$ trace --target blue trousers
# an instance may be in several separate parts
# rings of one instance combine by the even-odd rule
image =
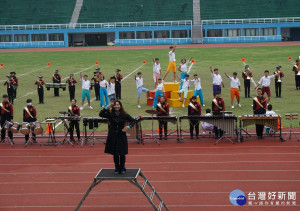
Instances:
[[[104,105],[104,98],[107,106],[108,104],[109,106],[109,101],[108,97],[107,90],[106,88],[100,88],[100,106],[103,107]]]
[[[215,96],[215,93],[216,91],[220,91],[221,93],[221,85],[213,85],[213,96]]]
[[[195,97],[199,96],[202,107],[205,103],[204,102],[204,101],[202,89],[198,90],[194,90],[194,92],[193,96],[197,96]]]
[[[153,101],[153,105],[152,106],[156,108],[157,106],[158,97],[161,96],[162,98],[163,94],[162,91],[155,91],[155,96]]]
[[[181,79],[185,79],[185,76],[188,74],[185,72],[181,72],[181,76],[180,77]],[[178,90],[181,90],[183,83],[183,81],[181,81],[180,85],[180,89]]]

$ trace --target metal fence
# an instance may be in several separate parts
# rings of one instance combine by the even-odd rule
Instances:
[[[234,43],[251,42],[263,42],[261,41],[270,42],[280,42],[281,40],[281,36],[279,35],[275,35],[277,36],[247,36],[229,37],[204,37],[203,39],[203,43]]]
[[[243,24],[268,23],[275,23],[294,22],[300,22],[300,17],[285,17],[283,18],[260,18],[242,19],[225,19],[207,20],[202,20],[202,25],[207,25],[232,24]]]
[[[191,44],[191,38],[160,38],[158,39],[123,39],[115,40],[115,45],[164,45],[177,43],[178,44]]]
[[[0,42],[0,48],[35,48],[52,47],[63,47],[65,46],[64,41],[40,41],[36,42]]]
[[[88,23],[66,24],[44,24],[22,25],[0,25],[0,31],[23,30],[41,30],[62,29],[78,29],[99,28],[110,28],[131,27],[144,27],[165,26],[181,26],[192,25],[192,21],[190,20],[181,20],[177,21],[157,21],[135,22],[122,22],[100,23]]]

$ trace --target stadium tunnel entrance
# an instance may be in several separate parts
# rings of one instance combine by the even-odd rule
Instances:
[[[78,47],[81,46],[105,46],[110,42],[114,42],[115,38],[115,33],[111,32],[112,33],[108,32],[109,33],[80,33],[68,34],[69,47],[70,46]]]
[[[281,33],[282,41],[300,41],[300,27],[287,28],[283,27],[282,29],[281,27]]]

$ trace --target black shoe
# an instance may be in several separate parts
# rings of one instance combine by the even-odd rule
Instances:
[[[200,136],[196,135],[196,139],[199,139],[199,137]]]
[[[161,137],[160,135],[159,140],[162,140],[162,136]]]
[[[114,172],[115,175],[119,174],[119,170],[117,169],[115,169]]]
[[[165,135],[164,140],[167,140],[167,136],[166,137]]]
[[[217,139],[218,139],[218,135],[215,135],[214,138]]]
[[[30,140],[26,140],[25,143],[25,145],[27,145],[29,141]]]
[[[121,174],[125,175],[123,174],[126,174],[126,168],[122,168],[121,173]]]
[[[190,136],[190,139],[193,139],[193,136]]]
[[[262,139],[262,136],[258,136],[257,139]]]

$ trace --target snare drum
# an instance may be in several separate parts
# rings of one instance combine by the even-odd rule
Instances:
[[[30,123],[26,122],[23,122],[21,125],[20,133],[25,134],[23,135],[28,135],[30,132]]]
[[[35,135],[39,135],[42,134],[43,130],[43,129],[40,122],[34,122],[33,125],[33,131]]]
[[[11,127],[10,130],[12,133],[18,133],[20,128],[20,124],[18,122],[14,122]]]
[[[5,130],[9,130],[11,127],[13,123],[11,123],[11,122],[6,120],[3,127]]]
[[[45,83],[45,86],[49,92],[50,88],[54,88],[53,83]]]

